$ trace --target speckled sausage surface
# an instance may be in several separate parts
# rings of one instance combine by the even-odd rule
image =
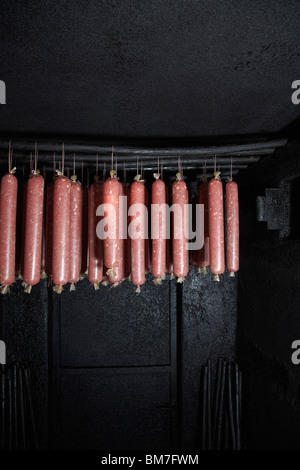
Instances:
[[[25,225],[24,240],[24,265],[23,280],[26,285],[25,292],[29,293],[32,286],[36,284],[40,281],[41,271],[42,236],[43,218],[44,188],[44,178],[40,175],[34,175],[27,180],[26,203]]]
[[[17,208],[16,233],[16,254],[15,273],[17,277],[22,276],[24,268],[24,239],[25,224],[26,202],[26,190],[27,182],[23,182],[19,187],[18,185]]]
[[[224,233],[224,221],[223,198],[223,186],[221,180],[217,179],[212,179],[208,184],[209,221],[209,234],[210,256],[210,270],[216,275],[214,280],[219,280],[218,275],[224,273],[225,269]]]
[[[99,289],[99,284],[103,278],[103,240],[97,236],[96,230],[98,222],[100,221],[100,217],[95,215],[97,208],[103,201],[103,187],[101,181],[95,181],[89,188],[89,217],[88,224],[89,228],[88,233],[89,260],[88,265],[88,279],[93,284],[95,289]]]
[[[147,210],[146,214],[145,223],[145,271],[146,273],[151,270],[151,257],[150,250],[151,240],[150,238],[151,232],[149,233],[151,225],[150,217],[151,211],[149,207],[149,193],[147,188],[145,185],[145,206]],[[147,234],[146,231],[146,226],[147,228]]]
[[[180,208],[178,215],[174,214],[173,219],[174,223],[173,228],[173,235],[172,239],[173,247],[173,273],[178,278],[178,282],[182,282],[189,271],[189,252],[187,248],[188,240],[186,235],[188,220],[188,214],[187,210],[184,210],[185,205],[188,204],[188,193],[186,183],[182,180],[177,180],[172,185],[172,205],[176,205]]]
[[[54,181],[51,181],[46,188],[46,193],[45,212],[46,210],[45,219],[45,270],[47,275],[52,276],[52,260],[53,238],[53,201]]]
[[[169,223],[169,231],[170,229],[169,235],[166,240],[166,272],[170,274],[173,278],[173,266],[172,245],[172,235],[173,227],[172,229],[173,218],[169,217],[169,213],[168,215],[169,219],[166,223]],[[169,198],[169,193],[167,185],[166,187],[166,204],[168,204]]]
[[[199,198],[198,194],[197,194],[193,196],[192,201],[192,229],[194,233],[196,229],[196,205],[198,202],[198,198]],[[194,266],[198,266],[198,256],[199,250],[195,249],[193,249],[192,252],[192,265]]]
[[[128,277],[130,275],[131,269],[131,250],[130,245],[131,241],[129,236],[128,233],[128,227],[130,220],[128,213],[130,205],[130,191],[129,187],[125,184],[123,186],[124,197],[125,195],[127,198],[127,206],[126,210],[127,210],[126,218],[124,222],[126,225],[127,234],[127,238],[124,239],[124,277]]]
[[[82,238],[81,255],[81,265],[80,272],[82,276],[86,273],[88,264],[88,188],[84,187],[82,187],[82,223],[81,234]]]
[[[144,227],[144,219],[145,215],[143,211],[139,214],[140,225],[140,231],[141,235],[137,239],[131,238],[131,280],[133,284],[137,286],[137,291],[139,292],[139,287],[145,283],[145,250]],[[143,183],[139,181],[135,181],[131,184],[130,191],[130,205],[139,204],[145,205],[145,188]],[[132,222],[137,218],[136,214],[130,217],[130,222]]]
[[[55,292],[60,293],[63,285],[69,281],[70,237],[70,201],[71,181],[66,177],[60,176],[54,181],[53,202],[53,244],[52,257],[53,283],[58,287]]]
[[[153,235],[152,242],[152,274],[159,279],[166,273],[166,190],[165,183],[160,179],[158,179],[152,183],[152,197],[151,201],[152,205],[152,217],[151,222]],[[157,206],[157,210],[153,208],[153,204]],[[158,206],[161,206],[159,210]]]
[[[118,241],[119,245],[119,265],[108,269],[107,272],[109,281],[115,286],[119,285],[119,283],[123,281],[125,277],[125,269],[124,262],[125,264],[124,251],[124,239],[120,238]],[[120,207],[121,216],[120,217],[119,224],[120,234],[124,233],[123,232],[123,227],[125,223],[127,226],[127,218],[123,219],[123,213],[122,206],[124,201],[123,198]],[[118,181],[119,187],[119,196],[124,196],[124,189],[122,184]]]
[[[237,183],[233,181],[229,181],[226,185],[226,209],[227,227],[226,229],[227,233],[226,262],[227,268],[233,278],[235,272],[239,271],[239,206],[238,191],[238,187]]]
[[[104,263],[107,268],[111,268],[119,266],[120,262],[120,246],[121,244],[119,236],[119,198],[121,185],[115,177],[112,177],[105,180],[103,184],[103,202],[106,206],[107,203],[106,217],[111,227],[115,225],[115,233],[113,237],[109,236],[104,239]]]
[[[2,287],[1,293],[7,293],[7,287],[15,281],[15,255],[16,233],[16,220],[17,198],[17,189],[18,185],[16,177],[10,173],[3,176],[1,180],[0,212],[0,283]]]
[[[82,230],[82,189],[80,184],[75,181],[71,181],[70,200],[70,269],[69,282],[73,284],[79,281],[80,273],[82,254]]]
[[[208,217],[209,213],[208,206],[208,183],[209,182],[205,181],[200,184],[199,191],[199,198],[198,203],[204,205],[204,244],[202,248],[198,252],[198,266],[205,268],[210,264],[209,238],[209,222]]]

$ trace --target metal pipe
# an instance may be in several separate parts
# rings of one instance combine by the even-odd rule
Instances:
[[[223,361],[222,358],[218,358],[217,372],[215,384],[215,390],[214,405],[214,409],[213,430],[213,441],[215,441],[217,428],[217,420],[219,404],[220,385],[221,379],[221,375],[222,365]]]
[[[26,437],[25,416],[25,409],[24,396],[23,381],[22,372],[21,368],[18,368],[18,372],[19,384],[20,385],[19,390],[20,413],[21,429],[21,445],[23,450],[27,449],[26,448]]]
[[[13,432],[14,440],[14,449],[18,449],[18,413],[17,392],[18,388],[17,383],[17,366],[15,365],[14,364],[12,369],[13,375],[13,410],[14,430],[14,434]]]
[[[202,418],[202,450],[206,450],[206,417],[207,397],[207,366],[204,367],[203,380],[203,399]]]
[[[6,368],[2,367],[1,376],[1,449],[4,450],[5,448],[5,444],[6,424],[6,418],[5,414],[6,406],[6,376],[5,369]]]
[[[12,450],[12,429],[13,425],[12,410],[12,385],[11,372],[9,369],[8,384],[8,450]]]
[[[250,142],[230,143],[223,145],[191,146],[177,146],[174,148],[159,148],[142,146],[118,145],[114,145],[114,152],[119,155],[129,154],[130,155],[139,155],[142,157],[146,155],[159,156],[164,156],[164,158],[169,155],[180,156],[195,154],[204,156],[225,155],[229,155],[245,153],[252,154],[263,151],[271,153],[277,148],[286,145],[288,139],[274,139],[265,141],[258,140]],[[100,154],[111,154],[111,142],[109,145],[78,143],[67,143],[65,138],[65,153],[76,153],[79,157],[81,153]],[[46,151],[49,152],[61,151],[61,142],[44,142],[41,137],[39,140],[39,153]],[[34,145],[34,141],[18,141],[17,139],[11,143],[15,153],[16,150],[29,151],[33,151]],[[0,140],[0,148],[7,152],[8,146],[8,140]]]
[[[234,451],[236,448],[236,436],[234,422],[233,410],[232,391],[232,368],[231,364],[228,364],[227,385],[228,406],[229,427],[231,435],[232,447]]]
[[[25,383],[25,386],[26,396],[29,408],[30,420],[32,429],[33,439],[33,445],[35,450],[39,449],[38,448],[38,443],[36,426],[33,406],[32,399],[30,386],[29,373],[27,368],[24,368],[23,371]]]
[[[222,372],[221,376],[220,395],[219,406],[218,415],[217,428],[216,447],[219,451],[221,444],[221,434],[223,421],[224,407],[224,392],[225,388],[226,368],[226,361],[222,361]]]
[[[239,374],[238,365],[236,362],[235,367],[235,392],[236,398],[235,409],[236,429],[236,449],[240,451],[240,418],[239,414],[240,408],[239,393],[240,395],[239,388]]]
[[[207,361],[207,450],[211,450],[212,446],[212,442],[211,415],[211,404],[212,406],[211,399],[211,385],[212,387],[211,380],[211,361],[209,358]]]

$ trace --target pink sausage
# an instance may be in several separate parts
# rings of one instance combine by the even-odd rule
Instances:
[[[2,285],[1,292],[4,294],[8,292],[8,286],[14,282],[15,278],[15,255],[16,233],[16,220],[17,198],[17,185],[18,187],[17,178],[12,174],[10,173],[3,176],[1,182],[0,209],[0,284]]]
[[[202,268],[202,272],[206,275],[206,268],[210,263],[209,240],[209,232],[208,209],[208,184],[205,180],[199,187],[199,204],[204,204],[204,244],[202,248],[198,252],[198,266]]]
[[[224,273],[225,269],[224,237],[224,225],[223,202],[223,186],[220,179],[214,178],[208,184],[208,196],[209,218],[209,234],[210,256],[210,268],[213,274],[215,274],[214,280],[219,281],[219,274]]]
[[[230,276],[234,278],[234,273],[239,270],[239,209],[238,190],[238,186],[236,182],[230,181],[226,185],[226,205],[227,227],[227,246],[226,255],[227,268],[230,272]]]
[[[69,281],[71,284],[70,289],[74,290],[75,287],[74,284],[79,281],[81,264],[82,236],[82,189],[80,184],[72,179],[71,183],[70,200],[70,268]]]
[[[111,268],[119,266],[120,262],[120,256],[121,242],[119,236],[119,198],[121,185],[114,176],[105,180],[103,184],[103,201],[104,205],[107,205],[107,210],[105,210],[105,214],[108,221],[109,227],[115,227],[115,232],[112,236],[108,236],[104,241],[104,263],[107,268]]]
[[[151,265],[150,246],[150,239],[149,235],[150,225],[150,213],[151,213],[149,209],[149,193],[147,188],[145,185],[145,206],[147,210],[148,220],[145,219],[145,268],[145,272],[147,272],[151,270]],[[146,222],[148,222],[148,229],[147,238],[146,236]]]
[[[53,238],[53,201],[54,181],[51,181],[46,188],[46,196],[45,209],[46,213],[45,218],[45,272],[50,276],[52,276],[52,260]]]
[[[26,285],[25,288],[25,293],[30,293],[32,286],[37,284],[40,280],[41,272],[42,237],[43,217],[44,191],[44,178],[40,175],[34,175],[27,181],[26,207],[25,222],[24,245],[24,267],[23,280]]]
[[[81,265],[80,272],[82,276],[86,273],[88,264],[88,188],[84,187],[82,187],[82,223],[81,234],[82,238],[81,255]]]
[[[130,238],[128,234],[128,228],[130,221],[130,219],[128,213],[130,205],[130,191],[127,185],[125,183],[123,186],[123,190],[124,194],[127,198],[127,216],[125,222],[124,220],[124,224],[126,224],[127,236],[128,237],[124,239],[124,277],[126,278],[130,275],[131,269],[131,260],[130,262],[131,255],[130,242],[131,242]]]
[[[132,215],[130,219],[131,224],[138,216],[139,218],[140,224],[138,224],[137,231],[139,228],[139,237],[131,239],[131,280],[133,284],[137,286],[137,292],[141,291],[139,287],[145,283],[145,242],[144,233],[145,221],[144,223],[145,214],[143,210],[142,210],[139,215]],[[135,181],[131,184],[130,191],[130,203],[131,209],[134,204],[139,204],[145,206],[145,188],[143,183],[139,181]]]
[[[152,217],[151,221],[153,237],[152,238],[152,273],[157,279],[161,279],[165,275],[166,269],[166,189],[165,184],[162,180],[158,179],[152,184]],[[153,207],[154,204],[157,207]]]
[[[119,261],[120,259],[119,265],[113,268],[108,269],[107,272],[109,281],[113,283],[113,286],[117,286],[124,280],[125,276],[125,270],[124,261],[125,263],[124,254],[124,239],[120,238],[119,243]],[[123,232],[123,224],[127,224],[127,219],[124,221],[122,215],[119,222],[120,234],[124,233]],[[119,187],[119,196],[123,196],[124,192],[123,185],[118,181]],[[120,206],[121,213],[123,216],[122,206]],[[125,202],[122,198],[122,204]]]
[[[63,289],[63,285],[69,281],[70,239],[70,201],[71,181],[66,177],[60,176],[54,181],[53,200],[53,239],[52,262],[52,273],[55,293],[61,293]]]
[[[194,233],[196,229],[196,205],[198,201],[198,195],[194,195],[192,199],[192,229]],[[198,254],[199,250],[195,249],[193,249],[192,252],[192,265],[194,266],[198,266]]]
[[[27,182],[23,182],[20,188],[18,186],[17,210],[16,231],[16,267],[15,269],[17,277],[22,277],[24,262],[24,239],[25,224],[26,202],[26,188]]]
[[[94,286],[95,290],[99,289],[99,284],[103,278],[103,240],[97,236],[96,230],[98,222],[100,221],[100,217],[95,215],[97,208],[103,201],[103,187],[101,181],[95,181],[89,188],[89,214],[88,227],[89,225],[88,236],[89,259],[88,266],[88,279]]]
[[[188,240],[186,236],[188,220],[187,217],[188,212],[184,210],[185,205],[188,204],[188,193],[186,183],[182,180],[177,180],[172,185],[172,206],[174,204],[178,207],[179,211],[174,214],[173,219],[174,222],[173,227],[173,269],[174,275],[178,277],[178,282],[183,282],[183,281],[189,270],[189,252],[187,248]]]
[[[172,237],[171,235],[173,230],[172,226],[173,220],[173,218],[172,218],[168,220],[168,222],[170,226],[170,231],[169,235],[166,240],[166,270],[171,276],[171,278],[174,277],[173,271],[173,267],[172,246]],[[168,188],[166,185],[166,204],[168,204],[169,196],[168,192]]]

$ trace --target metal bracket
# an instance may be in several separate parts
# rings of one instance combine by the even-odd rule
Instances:
[[[267,230],[280,230],[279,237],[282,238],[287,237],[290,233],[290,183],[286,183],[279,188],[266,188],[265,192],[265,196],[258,196],[256,201],[257,221],[263,222],[267,222]]]

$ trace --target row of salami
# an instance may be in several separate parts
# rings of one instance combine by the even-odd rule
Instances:
[[[77,282],[86,275],[96,290],[101,283],[117,286],[128,277],[139,292],[145,281],[145,273],[151,270],[156,284],[161,284],[168,272],[177,278],[177,282],[183,282],[189,271],[189,255],[191,250],[193,264],[204,274],[209,266],[215,280],[219,280],[219,275],[225,272],[225,242],[223,184],[217,172],[211,181],[204,180],[199,186],[199,190],[193,201],[193,229],[202,233],[203,246],[193,249],[186,228],[189,224],[189,212],[185,210],[189,203],[189,195],[186,183],[178,172],[172,186],[170,202],[167,187],[159,174],[155,174],[150,193],[140,175],[136,176],[131,185],[120,183],[113,169],[104,183],[96,176],[89,188],[82,186],[74,175],[69,179],[59,171],[44,189],[44,179],[37,170],[33,171],[28,180],[18,187],[17,179],[12,170],[1,179],[0,206],[0,276],[1,292],[6,293],[16,278],[22,279],[25,292],[29,293],[42,277],[48,276],[55,292],[61,293],[65,285],[70,283],[70,290],[74,290]],[[225,214],[226,218],[226,267],[232,277],[239,267],[239,234],[238,191],[236,182],[228,181],[225,186],[226,194]],[[194,223],[199,209],[204,208],[203,224]],[[179,208],[170,214],[169,206]]]

